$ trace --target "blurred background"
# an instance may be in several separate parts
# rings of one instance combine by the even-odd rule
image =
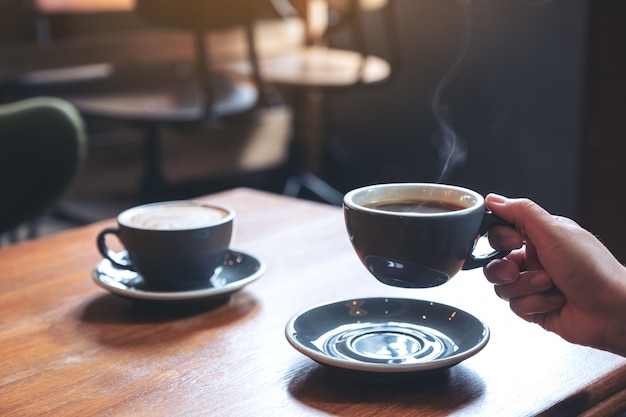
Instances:
[[[260,52],[262,74],[267,56],[275,67],[297,67],[292,60],[282,60],[279,52],[314,45],[378,57],[389,65],[389,73],[371,83],[362,79],[342,85],[288,82],[269,75],[264,82],[288,112],[265,113],[252,126],[269,137],[288,137],[286,155],[257,146],[254,154],[274,160],[245,163],[255,168],[233,174],[229,169],[242,155],[233,143],[250,120],[212,121],[207,130],[159,124],[161,170],[169,191],[161,197],[189,197],[241,185],[283,193],[287,181],[311,173],[340,194],[363,184],[394,181],[440,181],[474,188],[483,194],[491,192],[532,198],[553,213],[570,216],[599,236],[620,259],[626,259],[624,208],[626,204],[626,117],[626,3],[618,0],[487,0],[473,1],[445,0],[310,1],[270,2],[257,10],[256,40],[272,53]],[[142,34],[160,29],[135,11],[135,1],[4,0],[0,1],[0,78],[15,78],[18,66],[26,67],[37,47],[45,58],[46,49],[59,44],[77,66],[82,55],[103,54],[88,62],[107,63],[116,55],[165,54],[168,43],[146,41]],[[145,126],[141,123],[84,112],[88,135],[88,154],[80,175],[60,201],[67,217],[89,221],[114,216],[119,210],[142,200],[138,193],[145,171]],[[434,97],[455,135],[454,147],[461,150],[452,168],[442,175],[442,130],[433,112]],[[0,84],[4,102],[39,93],[76,97],[76,86],[62,85],[46,90],[20,89],[9,81]],[[297,183],[297,196],[337,204],[335,200],[302,182]],[[276,41],[259,27],[276,21],[289,27]],[[86,45],[105,36],[119,40],[100,49]],[[143,39],[124,53],[132,44],[118,39]],[[453,68],[454,76],[442,83],[445,74]],[[230,28],[211,29],[212,37]],[[23,47],[32,48],[28,55],[16,51]],[[221,45],[219,36],[212,46],[214,52]],[[98,68],[106,74],[108,66]]]

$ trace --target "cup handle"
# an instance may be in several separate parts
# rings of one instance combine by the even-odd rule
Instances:
[[[106,244],[106,236],[109,234],[113,234],[119,237],[119,228],[106,228],[99,233],[97,237],[97,245],[98,249],[102,256],[106,258],[118,268],[130,270],[135,271],[128,257],[125,253],[115,252],[108,248]]]
[[[493,260],[502,258],[510,253],[510,251],[497,251],[495,250],[489,253],[477,256],[472,253],[465,262],[462,269],[465,270],[473,269],[486,266],[487,264]],[[516,229],[515,225],[493,214],[490,210],[486,210],[479,232],[480,236],[485,235],[490,228],[494,226],[507,226]]]

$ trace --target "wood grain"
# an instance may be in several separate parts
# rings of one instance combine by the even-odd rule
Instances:
[[[0,416],[90,415],[177,416],[346,416],[401,415],[430,416],[461,415],[528,416],[559,407],[581,392],[590,393],[584,408],[592,410],[594,405],[623,395],[626,359],[611,354],[566,343],[558,337],[515,317],[495,295],[480,271],[464,272],[443,286],[428,290],[409,290],[386,287],[374,280],[356,258],[345,234],[341,210],[330,206],[239,188],[204,198],[234,207],[238,213],[233,247],[253,254],[267,263],[267,273],[223,304],[203,309],[167,309],[160,305],[148,307],[109,294],[91,281],[90,272],[100,259],[95,244],[96,234],[114,221],[106,221],[36,240],[0,249],[0,354],[3,364],[0,370]],[[428,299],[454,305],[483,319],[492,330],[491,340],[482,352],[451,369],[398,382],[368,381],[341,374],[316,363],[294,350],[284,338],[284,326],[291,316],[315,304],[370,296],[395,296]]]

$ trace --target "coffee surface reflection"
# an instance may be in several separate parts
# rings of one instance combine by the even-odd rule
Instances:
[[[365,207],[377,210],[402,213],[420,213],[424,214],[431,213],[443,213],[461,210],[466,207],[449,202],[425,200],[400,200],[398,201],[387,201],[364,204]]]
[[[229,213],[225,210],[220,208],[204,205],[177,204],[173,205],[154,206],[134,212],[128,212],[127,215],[120,217],[120,221],[129,226],[143,229],[158,230],[177,230],[190,229],[210,226],[227,217]]]

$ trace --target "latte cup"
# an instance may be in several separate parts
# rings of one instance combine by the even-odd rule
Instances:
[[[117,227],[104,229],[97,235],[97,246],[101,254],[117,267],[138,272],[150,287],[158,290],[181,291],[206,287],[223,261],[225,252],[229,249],[233,233],[233,225],[236,214],[232,209],[224,206],[194,201],[168,201],[137,206],[124,211],[117,216]],[[115,235],[126,251],[114,252],[107,244],[108,235]]]
[[[482,267],[494,259],[506,256],[508,252],[494,251],[484,254],[474,253],[477,241],[491,226],[500,225],[512,226],[486,209],[484,199],[479,193],[468,189],[450,185],[426,183],[400,183],[371,185],[350,191],[344,196],[343,205],[344,217],[348,235],[354,249],[360,260],[375,278],[388,285],[411,288],[424,288],[437,286],[446,282],[461,270]]]

